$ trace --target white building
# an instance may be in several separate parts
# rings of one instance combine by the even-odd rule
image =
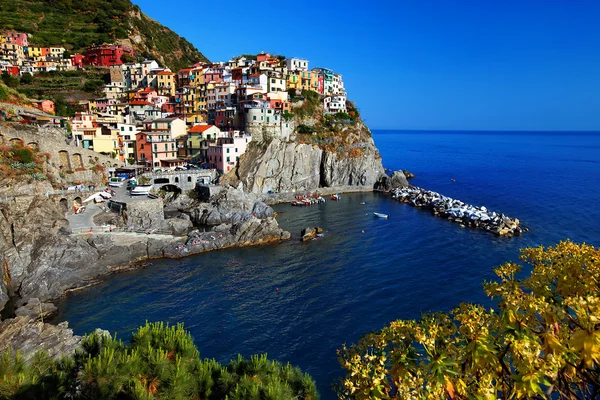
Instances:
[[[346,103],[346,96],[343,94],[339,94],[337,95],[325,97],[324,102],[324,108],[327,113],[347,112]]]
[[[249,76],[244,75],[243,79],[242,84],[247,85],[254,87],[260,87],[264,93],[268,91],[268,79],[266,74],[252,74]]]
[[[123,97],[124,89],[124,83],[122,82],[112,82],[104,86],[103,90],[106,98],[113,99],[118,99],[122,97]]]
[[[289,71],[308,71],[308,60],[296,58],[289,58],[291,59],[286,59],[286,66]]]
[[[286,83],[286,79],[280,76],[275,75],[277,74],[272,74],[269,78],[268,76],[267,85],[267,91],[270,92],[284,92],[287,90]]]

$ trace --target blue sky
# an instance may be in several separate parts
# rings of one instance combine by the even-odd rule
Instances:
[[[349,98],[356,102],[367,125],[373,129],[573,130],[600,130],[600,1],[554,0],[453,0],[378,1],[338,0],[304,2],[231,0],[225,3],[181,0],[171,3],[153,0],[134,0],[146,14],[184,36],[212,61],[225,61],[235,54],[265,52],[310,59],[310,67],[325,66],[343,75]]]

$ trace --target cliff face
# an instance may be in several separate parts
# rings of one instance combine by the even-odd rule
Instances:
[[[242,183],[245,189],[255,193],[305,191],[323,188],[348,187],[373,188],[377,182],[385,176],[380,156],[367,127],[360,121],[354,124],[342,127],[326,135],[318,134],[293,134],[288,141],[277,137],[267,140],[253,141],[247,151],[241,158],[236,168],[222,178],[222,182],[236,186]]]

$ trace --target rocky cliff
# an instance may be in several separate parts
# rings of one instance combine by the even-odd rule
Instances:
[[[222,178],[222,182],[236,186],[241,183],[245,190],[255,193],[305,191],[315,190],[321,188],[350,187],[372,189],[385,175],[379,152],[375,146],[369,129],[359,120],[348,123],[320,123],[321,114],[317,112],[316,116],[306,117],[294,124],[307,126],[299,123],[310,120],[316,132],[309,133],[295,133],[285,138],[276,136],[263,138],[253,141],[234,169]]]
[[[11,306],[20,306],[35,298],[42,302],[60,297],[65,291],[91,284],[99,276],[121,270],[135,267],[137,261],[166,257],[180,257],[201,252],[231,247],[254,245],[276,242],[289,238],[289,234],[281,229],[273,217],[273,210],[255,197],[233,188],[221,188],[206,201],[194,200],[184,196],[169,207],[179,211],[178,218],[165,218],[161,199],[131,208],[125,216],[124,226],[130,230],[153,229],[155,225],[147,225],[149,220],[162,230],[169,229],[178,236],[167,234],[124,232],[99,232],[73,235],[60,205],[44,196],[18,197],[0,204],[0,311],[13,299]],[[192,222],[204,225],[203,232],[195,231],[188,235]],[[5,310],[4,316],[12,315],[12,310]]]

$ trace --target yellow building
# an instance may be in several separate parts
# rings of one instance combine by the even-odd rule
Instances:
[[[119,150],[119,143],[118,130],[108,128],[104,126],[100,129],[97,129],[95,134],[93,138],[93,150],[98,153],[109,155],[118,154]]]
[[[190,77],[190,86],[195,86],[195,87],[203,85],[205,82],[204,75],[203,73],[204,69],[202,68],[195,68],[191,70]]]
[[[295,72],[289,72],[287,76],[287,88],[290,89],[302,89],[302,83],[301,74],[300,70]]]
[[[153,89],[156,89],[159,95],[174,96],[176,88],[175,85],[175,73],[168,71],[161,71],[156,73],[156,84],[157,86]]]
[[[305,71],[301,71],[301,86],[302,90],[311,90],[317,92],[319,91],[319,75],[317,72]]]

